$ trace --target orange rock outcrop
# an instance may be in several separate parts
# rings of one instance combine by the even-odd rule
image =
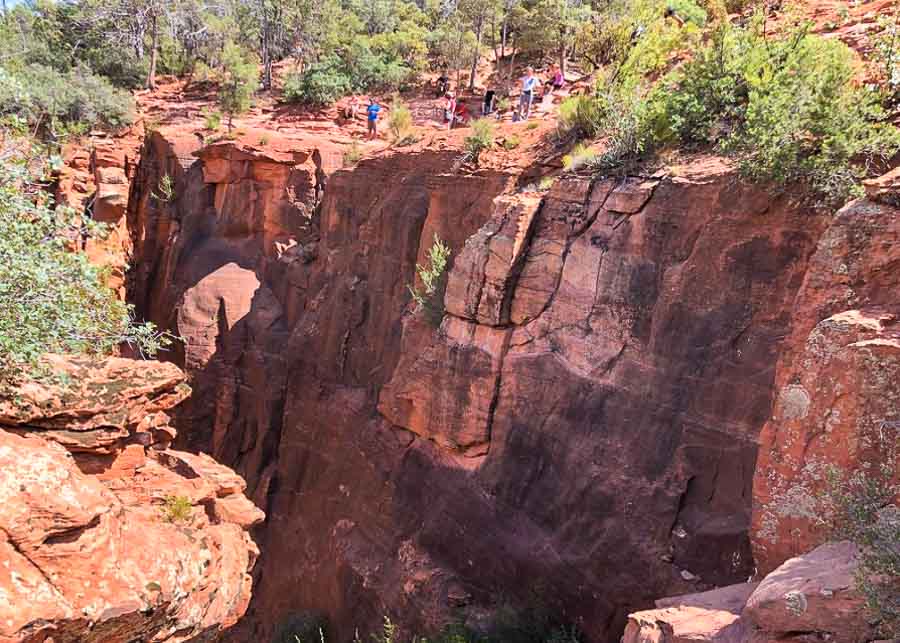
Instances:
[[[245,613],[250,597],[250,571],[259,553],[247,530],[263,519],[263,514],[243,495],[244,480],[209,457],[172,450],[169,445],[175,435],[167,413],[189,393],[183,374],[175,365],[113,358],[98,362],[49,357],[65,384],[26,383],[0,400],[0,582],[0,642],[108,643],[206,640],[234,624]],[[179,504],[177,513],[166,505]]]

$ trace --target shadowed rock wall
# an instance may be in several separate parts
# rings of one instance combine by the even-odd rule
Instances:
[[[453,152],[429,151],[367,159],[351,170],[336,170],[329,152],[315,149],[289,159],[229,142],[212,147],[190,162],[163,136],[148,142],[129,205],[138,267],[130,289],[142,313],[187,338],[185,352],[174,356],[193,376],[195,393],[178,416],[192,446],[205,449],[246,476],[251,496],[270,516],[258,534],[261,550],[251,611],[234,640],[265,640],[284,619],[301,610],[321,611],[337,626],[337,640],[375,625],[387,613],[406,630],[429,630],[456,616],[476,621],[501,599],[514,605],[539,605],[580,626],[590,641],[615,640],[629,611],[651,605],[654,598],[745,578],[753,571],[748,535],[757,436],[771,409],[775,365],[784,339],[792,330],[792,306],[826,219],[786,199],[743,185],[723,162],[707,158],[659,175],[610,180],[564,179],[548,193],[514,193],[515,177],[504,173],[452,174]],[[443,320],[436,327],[425,313],[413,313],[407,288],[437,232],[453,249]],[[178,186],[177,202],[161,207],[146,196],[157,167],[170,167]]]

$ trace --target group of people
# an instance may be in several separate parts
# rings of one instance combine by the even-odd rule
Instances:
[[[564,76],[558,64],[553,64],[543,84],[530,65],[520,80],[521,86],[518,107],[513,116],[514,121],[527,120],[531,113],[536,95],[539,89],[543,88],[543,96],[559,91],[565,84]],[[458,100],[455,93],[451,91],[449,79],[445,72],[436,80],[437,95],[443,97],[443,114],[445,123],[449,130],[455,124],[467,124],[471,118],[465,103]],[[363,105],[366,115],[368,141],[377,138],[377,123],[382,108],[374,97],[361,98],[355,95],[350,97],[342,111],[343,118],[354,121]],[[484,94],[481,111],[483,117],[495,112],[496,91],[489,87]]]
[[[553,64],[548,71],[546,79],[542,82],[540,77],[536,75],[533,67],[529,66],[520,80],[520,92],[518,106],[513,116],[514,121],[525,120],[529,118],[538,92],[542,90],[541,98],[558,92],[565,84],[564,74],[558,64]],[[436,84],[438,96],[442,96],[444,101],[443,110],[445,124],[450,128],[455,124],[465,124],[470,117],[465,106],[450,89],[449,80],[445,73],[438,78]],[[481,109],[481,115],[486,116],[494,113],[497,94],[495,89],[488,87],[484,94]]]

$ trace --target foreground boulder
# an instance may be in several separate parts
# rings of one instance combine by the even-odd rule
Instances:
[[[800,643],[810,641],[833,641],[843,643],[860,643],[873,640],[874,633],[868,622],[864,599],[854,587],[854,573],[858,565],[856,545],[846,542],[825,544],[805,555],[787,561],[757,584],[747,583],[725,587],[706,592],[658,600],[656,609],[631,614],[621,643]]]
[[[246,531],[265,516],[243,496],[244,480],[208,457],[169,450],[168,445],[174,435],[165,412],[189,393],[180,370],[174,365],[112,358],[100,363],[55,359],[55,367],[70,383],[65,388],[34,383],[23,385],[11,396],[0,399],[0,624],[0,641],[104,642],[205,640],[239,620],[250,599],[250,570],[259,552]]]

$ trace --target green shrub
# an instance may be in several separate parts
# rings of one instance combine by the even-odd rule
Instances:
[[[360,161],[363,155],[363,151],[357,142],[353,141],[343,153],[343,167],[351,167]]]
[[[160,179],[158,185],[158,190],[153,192],[153,195],[156,200],[162,203],[169,203],[174,197],[174,184],[172,178],[168,174],[164,174]]]
[[[464,146],[466,159],[477,164],[481,154],[492,147],[494,143],[495,131],[495,126],[493,122],[485,117],[472,122],[471,127],[471,134],[464,139]]]
[[[587,166],[592,166],[597,160],[597,152],[581,143],[577,143],[568,154],[564,155],[562,160],[564,169],[570,171],[576,171],[581,168]]]
[[[780,38],[764,37],[759,18],[745,28],[722,23],[689,61],[648,87],[651,81],[619,76],[601,86],[596,98],[583,98],[585,106],[566,105],[559,115],[562,129],[589,136],[598,131],[607,136],[607,150],[597,165],[605,168],[670,145],[684,148],[713,146],[738,158],[743,175],[753,180],[781,185],[802,184],[811,187],[823,202],[836,206],[858,191],[859,180],[881,161],[900,151],[900,133],[889,123],[879,102],[880,94],[854,84],[855,69],[852,52],[842,43],[807,34],[807,26]]]
[[[358,39],[348,47],[331,55],[319,62],[310,66],[302,73],[289,75],[285,80],[283,91],[285,100],[317,107],[324,107],[353,92],[398,91],[407,87],[415,71],[404,62],[389,58],[373,50],[364,39]]]
[[[229,42],[225,47],[222,56],[222,73],[219,88],[218,98],[221,109],[229,117],[228,126],[230,131],[233,121],[233,117],[250,109],[252,97],[258,85],[258,71],[257,64],[238,46]]]
[[[577,95],[565,99],[560,105],[558,115],[558,121],[560,129],[564,134],[579,139],[587,139],[596,137],[602,130],[604,123],[604,116],[600,101],[591,96],[583,95]]]
[[[105,228],[81,217],[70,208],[54,208],[44,188],[35,157],[24,145],[18,149],[5,149],[0,167],[0,381],[13,382],[22,378],[45,374],[39,358],[45,353],[107,355],[123,342],[130,343],[143,353],[152,355],[170,340],[154,331],[153,325],[133,323],[130,307],[123,302],[102,282],[102,270],[89,263],[85,255],[73,250],[88,239],[104,235]]]
[[[412,127],[413,121],[411,112],[405,103],[404,103],[398,96],[392,104],[389,114],[388,121],[388,127],[394,141],[398,142],[406,138],[410,133]]]
[[[192,504],[189,498],[185,496],[166,496],[163,501],[163,504],[160,510],[163,521],[171,523],[189,523],[192,517]]]
[[[145,86],[148,74],[149,66],[147,56],[142,60],[137,59],[128,48],[123,48],[119,56],[109,56],[106,48],[91,53],[87,60],[91,68],[99,75],[107,79],[117,87],[132,90],[141,89]]]
[[[382,630],[377,634],[372,636],[373,643],[400,643],[397,640],[398,634],[396,626],[392,622],[389,617],[385,616],[383,619]]]
[[[504,139],[502,144],[505,149],[510,151],[518,148],[521,143],[521,138],[515,135],[511,135]]]
[[[204,109],[201,113],[204,119],[204,129],[212,131],[216,131],[221,127],[222,116],[221,112],[214,110],[210,110]]]
[[[285,81],[283,91],[285,100],[315,107],[321,107],[329,105],[351,92],[352,88],[350,79],[329,62],[312,65],[302,73],[289,75]]]
[[[443,297],[446,280],[445,274],[451,250],[435,233],[433,244],[429,250],[429,262],[426,267],[416,263],[416,272],[422,283],[422,291],[419,290],[408,284],[407,288],[416,304],[416,311],[425,310],[434,324],[438,325],[443,316]]]
[[[85,128],[98,127],[118,129],[131,123],[133,118],[133,100],[126,92],[116,89],[106,80],[81,67],[65,73],[40,65],[30,65],[15,73],[0,66],[0,113],[17,115],[25,119],[36,130],[56,137],[68,127],[79,123]]]
[[[900,149],[900,138],[896,129],[888,123],[875,93],[854,84],[854,56],[847,46],[836,40],[827,40],[801,32],[774,44],[767,44],[759,34],[751,34],[750,54],[745,60],[743,76],[748,96],[743,122],[738,124],[726,145],[741,154],[743,171],[750,178],[784,184],[800,181],[808,183],[829,203],[840,204],[851,195],[869,166]]]
[[[858,545],[861,553],[856,578],[856,586],[866,598],[868,608],[877,623],[882,638],[900,637],[900,520],[900,509],[895,502],[900,493],[900,485],[891,482],[896,466],[897,446],[882,449],[888,455],[882,464],[865,463],[849,473],[830,466],[826,472],[826,488],[819,498],[818,517],[829,528],[831,537],[837,540],[850,540]]]

